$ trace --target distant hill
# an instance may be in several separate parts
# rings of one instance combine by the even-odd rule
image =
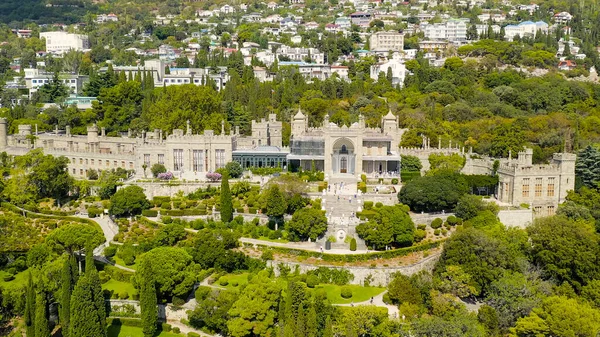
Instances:
[[[83,17],[87,12],[96,10],[96,6],[91,4],[88,0],[0,0],[0,23],[4,23],[8,24],[12,22],[34,21],[39,24],[61,23],[70,24],[82,21]]]

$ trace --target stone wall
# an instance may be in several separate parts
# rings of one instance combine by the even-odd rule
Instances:
[[[306,264],[291,262],[268,261],[266,266],[273,267],[276,276],[279,276],[279,270],[278,266],[282,264],[288,267],[293,271],[298,267],[300,272],[304,273],[311,270],[314,270],[320,267],[324,267],[336,269],[345,269],[349,271],[354,275],[354,279],[349,283],[352,284],[363,285],[366,278],[371,276],[371,286],[387,286],[393,277],[393,274],[398,272],[408,276],[412,275],[424,270],[430,272],[432,271],[440,256],[440,254],[435,254],[424,259],[417,263],[411,265],[394,267],[371,268],[367,267],[343,267]]]
[[[531,224],[533,220],[533,211],[530,209],[524,209],[522,210],[503,210],[498,213],[498,218],[505,226],[510,227],[524,228]]]

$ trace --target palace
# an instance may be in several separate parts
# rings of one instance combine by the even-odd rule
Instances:
[[[401,155],[416,155],[423,163],[424,170],[429,167],[428,156],[432,153],[457,153],[465,156],[467,160],[462,172],[466,174],[493,174],[496,158],[482,158],[457,147],[441,148],[441,140],[437,148],[432,148],[428,139],[424,138],[422,148],[398,148],[401,138],[406,129],[399,128],[398,118],[390,112],[383,117],[379,128],[367,127],[363,116],[350,126],[340,126],[330,122],[327,115],[320,127],[311,127],[307,116],[300,111],[291,120],[290,147],[283,146],[283,123],[277,120],[275,114],[270,114],[267,120],[252,121],[251,136],[240,135],[239,126],[226,135],[224,121],[218,134],[213,130],[205,130],[201,133],[194,133],[188,120],[186,130],[176,129],[166,136],[162,130],[145,131],[135,137],[129,132],[116,137],[106,136],[105,130],[94,125],[87,127],[87,135],[72,135],[68,125],[65,130],[39,133],[32,131],[31,125],[19,125],[17,134],[8,135],[7,119],[0,118],[0,150],[13,155],[22,155],[35,148],[42,148],[46,154],[67,157],[70,162],[68,168],[73,177],[85,178],[90,170],[101,170],[121,168],[133,171],[136,178],[143,178],[150,175],[149,169],[156,163],[162,164],[178,178],[193,181],[204,181],[207,173],[223,167],[229,162],[238,161],[243,168],[256,167],[277,167],[291,171],[316,169],[325,172],[325,179],[342,178],[358,181],[362,174],[372,177],[400,178]],[[551,215],[566,197],[568,191],[574,189],[576,155],[568,153],[556,153],[550,164],[533,165],[531,148],[518,154],[518,159],[500,159],[497,169],[499,183],[496,189],[496,197],[500,202],[516,206],[526,203],[530,205],[537,215]]]

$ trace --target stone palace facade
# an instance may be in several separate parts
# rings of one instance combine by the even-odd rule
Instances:
[[[193,132],[188,121],[186,130],[176,129],[167,135],[161,130],[144,132],[134,138],[131,133],[115,137],[106,136],[105,130],[94,125],[88,127],[86,135],[72,135],[68,126],[63,130],[39,133],[29,125],[19,125],[17,134],[8,135],[7,119],[0,118],[0,150],[13,155],[22,155],[35,148],[41,148],[48,154],[67,157],[70,161],[68,170],[75,178],[85,178],[90,170],[101,170],[121,168],[134,171],[137,178],[150,176],[150,169],[154,163],[161,163],[178,178],[190,180],[205,180],[205,175],[225,166],[229,161],[237,161],[244,167],[280,167],[291,171],[317,169],[325,172],[326,179],[341,177],[359,180],[361,173],[371,177],[400,177],[401,154],[417,155],[424,164],[425,168],[429,167],[427,159],[430,153],[460,153],[468,159],[462,173],[469,174],[492,174],[495,159],[478,157],[457,148],[430,147],[429,140],[424,140],[422,148],[405,149],[397,147],[405,130],[400,128],[397,117],[390,112],[382,118],[380,129],[367,127],[363,118],[349,126],[340,126],[329,122],[327,115],[321,127],[309,127],[309,119],[300,110],[291,120],[290,147],[283,147],[283,126],[273,113],[266,120],[252,121],[252,131],[250,136],[241,135],[237,126],[231,133],[226,134],[223,122],[219,135],[213,130],[205,130],[201,133]],[[534,165],[532,161],[532,151],[527,149],[515,158],[501,159],[498,170],[499,182],[496,193],[499,201],[516,206],[527,202],[538,215],[552,215],[559,203],[565,200],[567,191],[574,189],[576,155],[568,153],[556,153],[549,165]]]

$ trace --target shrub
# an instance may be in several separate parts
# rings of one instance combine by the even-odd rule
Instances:
[[[367,182],[367,178],[365,174],[361,174],[361,178],[360,176],[362,182],[366,183]]]
[[[445,236],[447,235],[448,231],[446,229],[442,229],[441,232],[442,235]]]
[[[357,243],[355,238],[352,238],[351,242],[350,240],[350,250],[352,251],[356,251],[357,247]]]
[[[364,204],[364,209],[367,210],[371,210],[373,207],[373,203],[374,205],[373,201],[365,201]]]
[[[220,278],[219,279],[219,284],[222,286],[227,286],[229,283],[227,279],[228,278],[222,277]]]
[[[197,302],[201,302],[202,301],[208,297],[212,291],[213,290],[209,287],[204,286],[200,286],[196,289],[195,294],[195,298]]]
[[[188,332],[187,337],[201,337],[198,333],[192,332]]]
[[[177,334],[181,333],[181,331],[179,327],[174,327],[172,330],[173,332]]]
[[[439,236],[440,234],[440,230],[439,229],[435,229],[434,231],[434,235]]]
[[[142,212],[142,216],[147,217],[157,217],[158,213],[158,211],[156,210],[143,210]]]
[[[171,325],[166,323],[162,323],[161,326],[162,331],[168,332],[172,331],[172,327]]]
[[[117,251],[117,247],[113,245],[109,245],[109,246],[105,248],[103,252],[105,257],[109,258],[114,256],[115,255]]]
[[[431,228],[436,229],[440,228],[442,225],[443,224],[443,220],[439,218],[435,218],[432,222],[431,224]]]
[[[319,284],[319,279],[316,275],[312,274],[307,276],[306,283],[309,288],[313,288]]]
[[[389,299],[389,294],[387,293],[383,295],[382,300],[385,304],[392,304],[392,302],[390,298]]]
[[[233,287],[237,287],[239,285],[238,281],[232,281],[231,284]]]
[[[345,286],[341,288],[341,297],[345,299],[348,299],[352,297],[353,296],[351,287]]]
[[[3,279],[6,283],[7,282],[14,280],[15,278],[13,274],[8,274],[3,277]]]
[[[170,210],[171,208],[171,203],[169,202],[164,202],[162,203],[160,208],[166,210]]]
[[[447,220],[446,220],[449,225],[454,226],[458,223],[458,218],[456,216],[452,215],[448,217]]]
[[[398,182],[398,178],[393,178],[391,181],[391,182],[393,185],[397,185],[399,181]]]
[[[421,230],[425,230],[426,228],[426,224],[419,224],[418,226],[417,224],[417,229]]]
[[[358,183],[357,189],[361,191],[362,193],[366,193],[367,191],[367,187],[366,182],[362,182],[362,181]]]
[[[100,282],[103,284],[107,282],[111,279],[110,275],[103,270],[101,271],[100,271],[98,275],[99,275]]]
[[[173,305],[177,306],[181,306],[185,304],[185,300],[179,297],[175,296],[173,296],[172,301]]]
[[[413,237],[416,242],[419,242],[426,238],[426,231],[424,230],[418,229],[414,232]]]
[[[118,295],[120,300],[121,299],[124,300],[128,298],[129,296],[129,295],[126,291],[122,291],[124,292],[120,292]]]
[[[381,202],[377,202],[375,205],[375,208],[379,208],[383,207],[383,204]]]

